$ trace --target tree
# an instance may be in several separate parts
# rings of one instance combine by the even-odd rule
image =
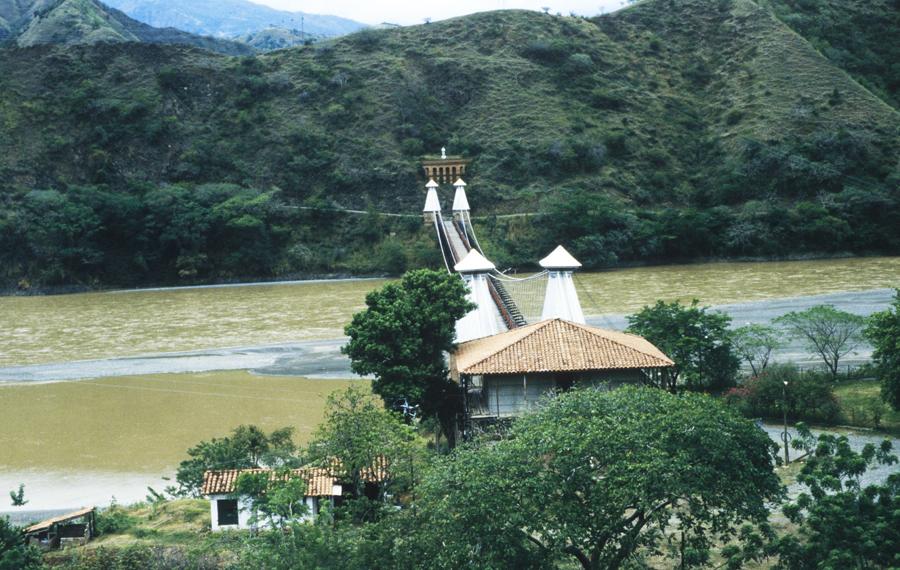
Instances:
[[[674,371],[666,373],[662,380],[662,386],[674,392],[680,382],[690,390],[716,390],[733,385],[740,361],[735,354],[728,329],[731,319],[723,313],[709,312],[707,307],[698,307],[698,300],[693,300],[690,306],[685,306],[677,301],[670,303],[659,301],[652,307],[646,306],[637,313],[627,317],[629,323],[628,332],[640,335],[655,345],[675,362]]]
[[[10,491],[9,494],[11,501],[11,505],[14,507],[19,507],[23,506],[29,502],[24,498],[24,489],[25,485],[22,483],[20,483],[17,491]]]
[[[767,368],[772,351],[784,345],[779,331],[773,327],[757,324],[749,324],[732,331],[732,343],[736,353],[750,365],[753,375],[757,376]]]
[[[191,458],[181,462],[176,474],[177,487],[170,487],[165,490],[171,494],[181,496],[198,496],[203,479],[204,472],[211,469],[241,469],[245,468],[290,466],[297,464],[296,447],[293,441],[293,428],[285,427],[273,431],[267,435],[255,425],[241,425],[234,429],[231,436],[201,442],[187,451]]]
[[[272,472],[242,473],[235,483],[235,494],[248,497],[252,504],[251,525],[263,518],[268,522],[270,528],[284,529],[290,527],[307,515],[309,510],[305,502],[307,485],[303,476],[296,474],[289,468],[280,468]]]
[[[367,476],[377,466],[383,467],[389,477],[378,486],[378,498],[405,491],[412,482],[404,480],[409,467],[415,460],[415,435],[411,426],[405,424],[397,413],[386,410],[368,390],[351,387],[344,391],[331,394],[328,398],[324,420],[313,435],[308,447],[307,457],[314,464],[336,469],[335,475],[347,486],[354,498],[364,498]],[[374,505],[362,503],[360,518],[368,518]]]
[[[781,567],[793,570],[864,568],[894,568],[900,563],[900,474],[892,472],[884,483],[862,487],[861,478],[869,467],[879,464],[891,465],[897,462],[890,440],[885,439],[879,447],[869,443],[859,452],[853,451],[846,435],[820,434],[816,439],[805,425],[797,424],[799,435],[793,442],[793,446],[810,454],[798,477],[798,482],[807,488],[795,500],[784,507],[784,512],[790,521],[799,527],[799,537],[791,535],[780,538],[774,549],[780,556]]]
[[[406,273],[400,282],[387,284],[382,289],[369,293],[366,298],[367,309],[356,314],[344,331],[351,339],[341,350],[351,358],[351,368],[356,374],[376,376],[371,388],[389,406],[405,398],[411,405],[420,405],[424,415],[437,418],[445,435],[452,444],[453,424],[460,402],[457,386],[449,379],[444,354],[454,348],[455,322],[474,307],[466,300],[467,286],[457,275],[431,270],[414,270]]]
[[[896,410],[900,410],[900,289],[897,289],[891,306],[888,310],[875,313],[869,317],[864,334],[874,347],[873,360],[877,367],[881,382],[881,395],[883,400],[891,405]]]
[[[24,536],[20,529],[12,525],[6,517],[0,517],[0,570],[36,570],[44,567],[40,553],[36,548],[26,545]]]
[[[611,392],[580,388],[547,400],[539,411],[522,417],[512,426],[510,437],[500,441],[467,443],[436,463],[423,479],[412,538],[404,538],[398,548],[411,548],[407,559],[427,561],[430,567],[540,567],[567,558],[587,569],[618,569],[644,551],[656,553],[668,534],[679,546],[675,558],[703,561],[716,540],[728,541],[736,535],[738,524],[747,521],[763,525],[768,516],[767,502],[781,497],[782,488],[773,471],[777,447],[762,430],[705,394],[676,395],[650,388],[625,387]]]
[[[837,380],[840,359],[855,350],[861,340],[860,332],[865,323],[865,318],[839,310],[830,305],[819,305],[800,312],[791,312],[777,318],[774,322],[785,327],[790,334],[804,341],[809,351],[819,355],[832,375],[832,379]]]

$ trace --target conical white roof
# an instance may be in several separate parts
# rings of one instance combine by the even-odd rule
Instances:
[[[434,188],[429,188],[427,192],[425,204],[423,212],[427,213],[436,212],[440,212],[441,208],[437,193]]]
[[[454,266],[454,270],[461,273],[481,273],[488,272],[495,269],[495,265],[487,259],[476,250],[472,249],[461,261]]]
[[[542,259],[539,263],[544,269],[575,269],[579,268],[583,265],[573,257],[563,246],[559,245],[549,255]]]
[[[453,211],[469,211],[470,209],[469,205],[465,191],[464,184],[462,185],[458,185],[457,184],[452,208]]]
[[[426,183],[426,188],[432,188],[436,189],[440,186],[435,182],[433,178],[429,180],[427,184]]]
[[[459,186],[465,187],[467,184],[460,178],[458,178],[456,182],[453,183],[454,187],[461,187]]]

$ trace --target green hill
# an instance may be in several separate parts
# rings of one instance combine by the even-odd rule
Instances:
[[[236,59],[180,47],[133,44],[11,49],[0,54],[0,183],[6,212],[0,215],[0,265],[6,281],[144,283],[333,271],[368,272],[434,262],[431,238],[416,221],[342,215],[294,207],[340,207],[417,214],[424,198],[417,157],[441,148],[473,158],[468,191],[476,214],[538,212],[544,217],[486,219],[481,230],[490,254],[503,265],[531,263],[557,241],[565,243],[589,266],[711,257],[900,252],[899,113],[835,65],[770,11],[749,0],[650,0],[616,13],[591,20],[518,11],[484,13],[422,26],[362,32],[320,44]],[[57,217],[37,229],[26,221],[49,209]]]
[[[255,52],[251,47],[235,42],[198,36],[171,28],[154,28],[130,18],[120,11],[110,8],[96,0],[41,0],[15,1],[5,8],[11,23],[6,25],[6,39],[14,41],[20,48],[44,44],[73,45],[119,42],[143,42],[195,46],[230,55],[247,55]],[[0,41],[4,39],[0,30]],[[4,26],[0,20],[0,29]]]
[[[812,2],[804,0],[761,0],[763,5],[771,8],[778,18],[805,38],[833,63],[850,73],[855,79],[896,108],[900,108],[900,45],[896,35],[900,25],[900,0],[850,0],[842,2]]]
[[[311,43],[318,38],[307,33],[303,34],[299,30],[275,27],[268,27],[237,37],[237,40],[250,46],[259,51],[270,51],[304,45],[306,43]]]

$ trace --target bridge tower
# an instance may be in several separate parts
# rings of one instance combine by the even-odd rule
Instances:
[[[585,324],[585,319],[576,290],[572,272],[583,266],[560,244],[547,256],[538,263],[548,272],[548,279],[542,312],[541,320],[559,318],[576,323]]]
[[[433,180],[442,185],[447,185],[452,184],[458,179],[466,176],[468,166],[471,160],[459,155],[448,155],[446,152],[446,147],[442,147],[440,155],[426,155],[421,158],[421,165],[424,171],[426,180]]]

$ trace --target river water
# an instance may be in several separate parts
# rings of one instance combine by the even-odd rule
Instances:
[[[363,308],[366,293],[383,285],[383,280],[345,280],[239,286],[161,289],[35,297],[0,297],[0,368],[167,353],[270,346],[339,338],[353,314]],[[577,274],[577,283],[585,313],[594,316],[630,313],[659,299],[689,301],[695,297],[705,304],[716,305],[900,287],[900,257],[883,257],[764,263],[719,263],[650,267]],[[115,373],[129,373],[127,361]],[[252,368],[251,363],[232,368]]]
[[[296,424],[303,441],[319,421],[327,393],[346,384],[332,379],[350,377],[348,361],[340,355],[343,327],[363,305],[368,292],[383,285],[384,280],[349,280],[92,293],[57,296],[0,298],[0,494],[25,481],[31,510],[108,503],[112,496],[123,502],[142,499],[147,485],[164,486],[161,476],[172,474],[185,449],[201,439],[224,435],[240,423],[255,423],[268,429]],[[688,301],[695,297],[731,314],[737,326],[746,322],[766,322],[786,312],[825,302],[864,316],[887,306],[900,280],[900,257],[765,263],[723,263],[641,268],[578,274],[576,282],[589,323],[615,329],[625,328],[625,316],[658,299]],[[779,353],[779,359],[803,360],[806,351],[793,344]],[[854,358],[867,359],[865,346]]]

